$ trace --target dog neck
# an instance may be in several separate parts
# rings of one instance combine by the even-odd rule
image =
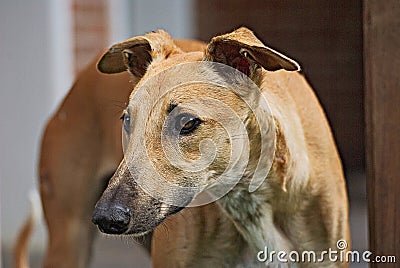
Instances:
[[[231,192],[218,201],[222,209],[234,223],[237,229],[242,235],[249,246],[250,251],[254,254],[267,247],[269,251],[283,251],[288,252],[295,249],[298,241],[292,241],[291,237],[285,231],[286,227],[281,226],[282,222],[290,221],[292,216],[295,218],[296,210],[303,204],[290,205],[291,200],[295,199],[301,190],[306,184],[304,183],[308,177],[308,169],[295,164],[298,163],[308,163],[307,159],[297,159],[305,156],[300,154],[294,154],[298,148],[289,139],[293,140],[283,126],[279,124],[279,118],[274,118],[276,129],[276,145],[274,158],[272,166],[270,170],[266,172],[266,178],[259,188],[253,192],[249,192],[249,183],[252,174],[248,172],[246,174]],[[276,219],[281,215],[280,211],[275,211],[281,207],[284,208],[286,220]],[[291,182],[302,182],[296,185]],[[291,212],[286,210],[292,206]],[[301,176],[301,178],[294,177]]]

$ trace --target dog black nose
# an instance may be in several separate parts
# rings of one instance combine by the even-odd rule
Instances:
[[[114,205],[106,208],[102,207],[96,207],[93,214],[92,221],[95,225],[96,224],[101,232],[109,234],[122,234],[128,230],[130,220],[130,216],[129,209],[121,205]]]

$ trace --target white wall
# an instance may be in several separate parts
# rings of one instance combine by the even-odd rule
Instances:
[[[31,188],[36,188],[37,160],[41,132],[47,119],[69,87],[72,81],[71,52],[65,42],[68,31],[64,22],[69,18],[63,7],[68,0],[49,0],[35,1],[13,0],[2,0],[0,6],[0,170],[1,243],[4,248],[9,248],[14,242],[18,230],[29,212],[28,194]],[[43,228],[39,228],[33,240],[33,245],[42,248],[45,240]]]
[[[111,43],[118,42],[133,36],[140,35],[159,29],[163,29],[170,33],[175,38],[194,38],[194,17],[193,0],[145,0],[109,0],[110,7],[110,17]]]

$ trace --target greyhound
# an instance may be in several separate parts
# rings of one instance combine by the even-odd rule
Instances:
[[[266,46],[248,28],[240,28],[232,32],[212,38],[203,52],[183,52],[167,33],[161,30],[129,39],[110,48],[98,62],[100,72],[112,74],[128,71],[135,83],[122,119],[124,156],[95,207],[92,220],[103,233],[137,237],[153,232],[151,255],[154,267],[232,267],[322,267],[347,267],[348,263],[342,259],[338,261],[327,256],[327,251],[338,250],[345,255],[349,245],[339,247],[339,242],[350,243],[347,194],[341,163],[330,128],[321,106],[306,79],[299,73],[300,67],[295,61]],[[313,261],[296,258],[312,251],[317,257]]]

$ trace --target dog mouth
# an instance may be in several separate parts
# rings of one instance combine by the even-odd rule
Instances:
[[[162,202],[158,209],[154,210],[156,212],[150,211],[149,215],[141,216],[139,215],[132,217],[128,230],[123,235],[130,235],[134,237],[139,237],[147,234],[153,231],[167,219],[170,216],[177,213],[186,207],[185,206],[181,207],[174,206],[168,205]]]
[[[123,235],[125,235],[130,236],[134,238],[139,238],[144,236],[152,232],[154,229],[150,230],[148,230],[143,232],[135,233],[129,233],[129,232]]]

